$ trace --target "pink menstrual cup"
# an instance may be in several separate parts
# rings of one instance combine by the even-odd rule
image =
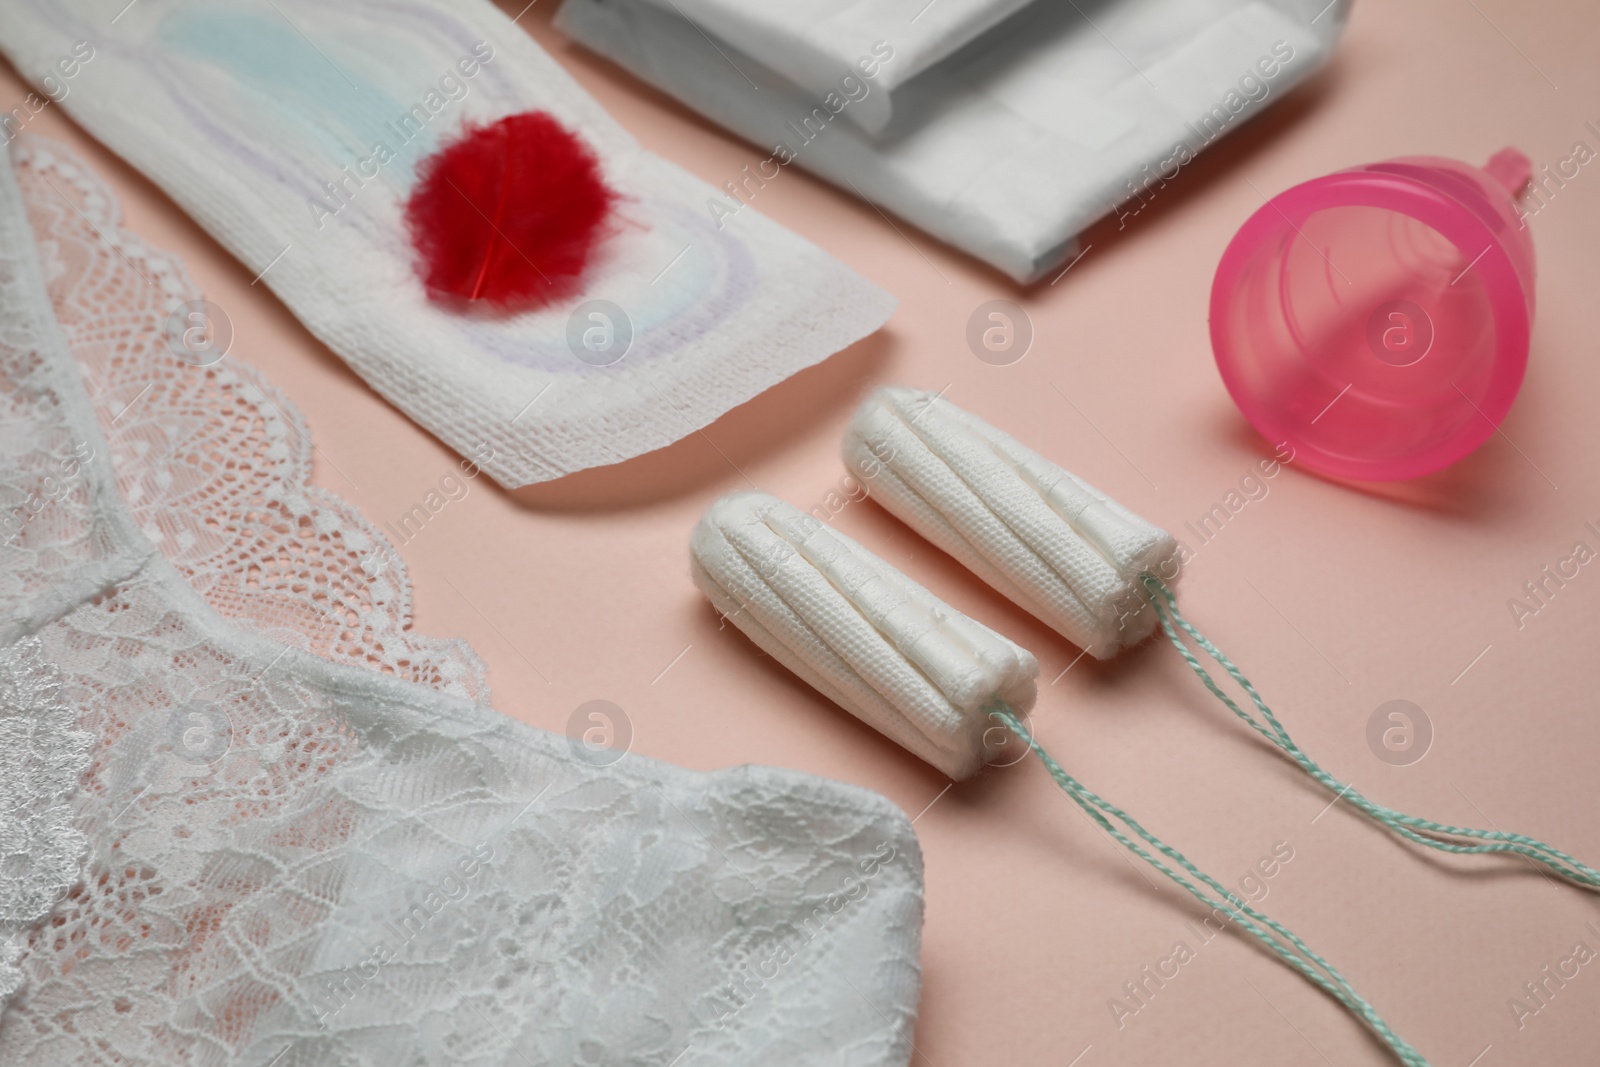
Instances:
[[[1514,199],[1531,177],[1527,157],[1506,148],[1481,169],[1441,157],[1407,157],[1340,171],[1285,190],[1252,215],[1226,248],[1213,282],[1209,325],[1215,357],[1228,390],[1247,419],[1274,444],[1288,442],[1297,462],[1334,477],[1374,481],[1417,477],[1446,467],[1470,453],[1491,435],[1510,408],[1525,373],[1534,308],[1535,255]]]

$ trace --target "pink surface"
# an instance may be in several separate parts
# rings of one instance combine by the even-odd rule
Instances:
[[[1188,615],[1237,658],[1311,755],[1376,800],[1445,821],[1526,831],[1600,862],[1596,769],[1600,563],[1576,563],[1575,542],[1600,550],[1600,447],[1593,433],[1599,327],[1600,166],[1575,163],[1575,141],[1600,150],[1600,15],[1587,3],[1417,0],[1359,5],[1333,67],[1257,122],[1206,153],[1140,214],[1095,229],[1087,252],[1058,283],[1025,290],[794,170],[761,190],[757,206],[898,294],[902,307],[885,330],[656,455],[509,494],[479,479],[400,550],[412,569],[421,629],[470,639],[489,663],[500,710],[558,732],[581,703],[602,697],[626,709],[636,751],[700,769],[755,761],[799,768],[881,790],[916,818],[927,862],[928,904],[917,1064],[1385,1064],[1383,1049],[1328,998],[1232,934],[1202,944],[1188,926],[1200,913],[1086,821],[1032,760],[955,787],[788,676],[712,613],[686,578],[686,536],[702,509],[720,493],[754,484],[803,508],[832,509],[845,499],[837,443],[858,395],[880,381],[927,387],[993,421],[1179,535],[1195,554],[1181,592]],[[1151,643],[1107,666],[1090,661],[866,502],[848,501],[830,519],[954,604],[1031,648],[1043,664],[1037,734],[1072,771],[1231,886],[1279,849],[1262,906],[1334,962],[1401,1034],[1438,1065],[1593,1064],[1600,1030],[1600,958],[1584,965],[1538,1007],[1523,990],[1584,944],[1600,952],[1600,900],[1515,862],[1457,861],[1403,847],[1336,805],[1206,695],[1171,648]],[[1230,403],[1211,358],[1205,314],[1212,272],[1231,235],[1267,195],[1345,166],[1419,152],[1479,161],[1509,143],[1555,174],[1530,224],[1539,250],[1538,312],[1525,388],[1495,439],[1443,474],[1385,487],[1342,487],[1290,466],[1262,479],[1257,463],[1271,452]],[[79,145],[122,193],[133,230],[183,255],[201,288],[233,318],[233,357],[259,365],[307,414],[318,448],[317,478],[381,525],[404,514],[456,466],[452,454],[375,395],[154,188],[84,139],[52,104],[27,127]],[[555,36],[542,3],[521,21],[650,147],[718,186],[758,156],[752,150]],[[964,340],[969,314],[994,298],[1020,302],[1033,322],[1032,350],[1009,367],[980,362]],[[1408,767],[1381,761],[1367,743],[1368,718],[1390,699],[1414,701],[1433,724],[1432,749]],[[1182,942],[1195,955],[1119,1025],[1109,1003]],[[1195,529],[1217,505],[1230,515],[1208,540]],[[21,100],[23,86],[0,69],[0,101]],[[1509,998],[1540,1008],[1517,1023]]]

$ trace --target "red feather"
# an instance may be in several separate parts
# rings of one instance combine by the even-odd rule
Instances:
[[[419,259],[418,269],[431,296],[488,302],[498,307],[522,309],[543,306],[575,292],[617,197],[603,179],[598,160],[589,147],[545,112],[513,114],[486,126],[469,126],[462,137],[425,159],[418,168],[419,179],[406,207],[406,218]]]

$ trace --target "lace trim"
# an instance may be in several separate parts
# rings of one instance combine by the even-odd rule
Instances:
[[[303,415],[258,370],[227,354],[205,367],[230,331],[224,310],[205,303],[179,261],[123,229],[119,201],[102,180],[57,143],[28,134],[11,147],[54,311],[87,385],[100,427],[108,440],[119,491],[140,529],[216,611],[266,637],[338,661],[357,664],[486,704],[490,697],[485,665],[466,641],[429,637],[412,631],[412,593],[407,567],[389,540],[338,495],[309,484],[314,448]]]

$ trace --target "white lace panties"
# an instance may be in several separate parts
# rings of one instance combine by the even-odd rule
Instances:
[[[920,982],[921,858],[905,816],[875,794],[790,772],[752,767],[696,775],[630,755],[605,768],[577,759],[565,741],[493,713],[471,650],[409,634],[408,584],[383,540],[338,499],[304,485],[312,449],[296,412],[251,372],[226,362],[202,369],[176,360],[163,339],[169,311],[196,296],[178,265],[121,230],[112,195],[58,146],[24,139],[0,172],[0,1001],[0,1063],[327,1065],[905,1064]]]

